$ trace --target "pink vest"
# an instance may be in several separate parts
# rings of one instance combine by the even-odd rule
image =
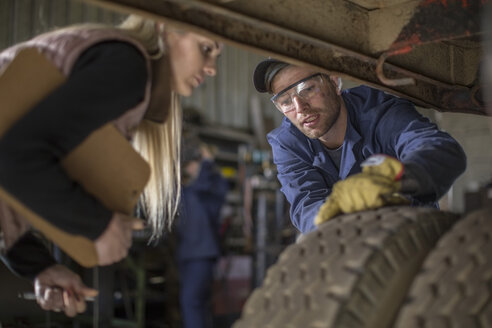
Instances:
[[[121,116],[112,122],[115,126],[128,140],[132,139],[134,132],[144,116],[150,101],[151,79],[150,60],[144,48],[135,40],[118,29],[101,27],[102,28],[86,27],[74,27],[43,34],[32,39],[26,42],[20,43],[5,50],[0,53],[0,73],[3,71],[4,67],[12,61],[20,50],[27,48],[35,48],[54,64],[65,76],[69,76],[73,66],[81,54],[90,47],[98,43],[106,41],[122,41],[130,43],[139,49],[146,60],[147,65],[148,77],[143,100],[137,106],[130,108]],[[1,199],[0,202],[0,208],[3,215],[0,215],[0,254],[4,253],[6,246],[11,246],[12,243],[29,228],[27,222],[10,209]]]
[[[138,48],[146,59],[148,74],[148,78],[143,101],[136,106],[131,108],[113,122],[115,126],[127,139],[131,140],[135,130],[142,119],[148,106],[150,99],[151,77],[150,60],[145,50],[142,45],[122,31],[114,28],[98,27],[72,27],[40,35],[26,42],[21,43],[7,49],[0,54],[0,73],[4,66],[14,59],[17,52],[25,48],[36,48],[51,61],[65,76],[69,76],[73,66],[81,54],[90,47],[98,43],[106,41],[123,41],[131,44]]]

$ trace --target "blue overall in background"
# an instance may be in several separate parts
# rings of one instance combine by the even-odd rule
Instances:
[[[225,201],[228,185],[227,181],[214,166],[213,162],[205,160],[201,162],[200,172],[195,180],[183,187],[182,204],[178,221],[178,240],[177,255],[180,278],[180,303],[184,328],[208,328],[212,326],[211,302],[214,266],[220,254],[219,236],[220,220],[220,210]]]

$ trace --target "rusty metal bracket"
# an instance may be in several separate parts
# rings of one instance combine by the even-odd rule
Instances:
[[[409,53],[412,49],[411,45],[401,49],[384,52],[385,53],[381,54],[377,61],[376,69],[376,73],[378,77],[381,82],[388,86],[396,86],[415,85],[415,79],[410,77],[405,78],[393,79],[388,78],[384,75],[383,66],[387,58],[395,55]]]

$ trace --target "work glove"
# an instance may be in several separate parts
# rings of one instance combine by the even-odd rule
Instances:
[[[404,170],[403,164],[395,158],[384,155],[373,155],[361,164],[362,172],[349,177],[334,184],[332,192],[320,209],[315,219],[315,224],[318,225],[341,213],[350,213],[378,208],[387,205],[392,205],[407,204],[409,201],[397,192],[401,189],[401,180]]]

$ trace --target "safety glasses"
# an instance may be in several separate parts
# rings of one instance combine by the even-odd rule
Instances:
[[[294,97],[298,97],[304,101],[308,101],[314,96],[319,93],[323,84],[323,73],[316,73],[301,80],[289,86],[278,93],[271,98],[271,100],[277,108],[279,110],[284,114],[291,111],[295,109]]]

